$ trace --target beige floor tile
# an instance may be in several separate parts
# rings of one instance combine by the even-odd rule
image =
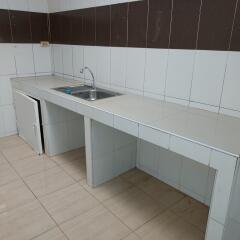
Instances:
[[[85,179],[83,184],[83,182],[81,182],[81,183],[86,190],[92,194],[100,201],[104,201],[113,197],[127,190],[133,186],[132,184],[126,181],[121,178],[117,178],[115,179],[110,181],[98,187],[94,188],[93,188],[88,185],[87,184]]]
[[[0,186],[11,182],[19,179],[18,175],[16,173],[12,167],[7,163],[3,164],[1,164],[0,169]]]
[[[138,185],[138,187],[142,189],[143,191],[147,193],[157,201],[161,202],[159,203],[163,203],[167,206],[171,206],[176,203],[178,202],[185,197],[185,195],[172,187],[162,182],[157,179],[152,177],[146,181],[145,181]]]
[[[16,135],[12,135],[12,136],[5,137],[0,139],[0,150],[2,150],[8,148],[14,147],[25,144],[25,143],[20,137]]]
[[[137,185],[142,183],[146,181],[152,177],[148,174],[138,169],[133,169],[121,175],[122,178],[128,181],[133,184],[136,184]]]
[[[166,211],[150,221],[137,230],[136,233],[143,240],[203,240],[204,236],[203,232],[191,224],[186,222],[181,218],[176,216],[176,215],[169,211]]]
[[[70,177],[59,167],[54,167],[52,168],[47,170],[31,176],[25,178],[25,180],[28,185],[34,193],[38,196],[43,196],[50,193],[61,189],[74,183],[74,180]]]
[[[54,223],[41,206],[37,201],[34,201],[17,208],[16,208],[4,213],[0,214],[0,239],[5,240],[29,240],[54,227],[55,225]]]
[[[0,165],[6,163],[7,163],[7,162],[4,156],[0,153]]]
[[[57,155],[51,158],[57,163],[60,164],[65,164],[71,162],[69,161],[80,160],[85,159],[85,148],[82,148],[74,150],[58,155]]]
[[[59,226],[66,234],[70,240],[117,240],[122,239],[130,233],[130,230],[124,225],[114,216],[107,210],[103,206],[99,206]]]
[[[0,213],[7,211],[13,208],[20,206],[36,199],[34,195],[32,193],[25,185],[21,180],[18,180],[5,185],[4,185],[0,187]]]
[[[125,223],[129,227],[133,230],[137,229],[139,227],[148,221],[159,213],[165,210],[166,206],[163,204],[159,204],[151,198],[145,193],[137,188],[133,188],[129,190],[110,199],[104,202],[104,205],[109,209]]]
[[[25,177],[41,172],[49,169],[56,166],[56,163],[49,158],[45,155],[36,155],[38,156],[34,156],[22,159],[21,161],[15,161],[12,163],[17,172],[23,177]]]
[[[84,160],[82,159],[76,159],[78,160],[70,161],[66,164],[62,164],[59,166],[75,180],[77,181],[84,180],[82,179],[86,178],[86,164]]]
[[[56,228],[53,229],[45,233],[44,233],[37,237],[32,240],[67,240],[67,239],[64,235],[61,230],[56,227]]]
[[[131,233],[130,235],[123,239],[124,240],[141,240],[135,233]]]
[[[74,184],[63,189],[48,195],[42,198],[40,198],[40,200],[48,211],[58,224],[59,224],[79,215],[95,207],[100,204],[97,200],[93,197],[82,187],[78,184]]]
[[[172,207],[171,210],[173,212],[177,215],[181,217],[187,221],[193,224],[199,228],[203,231],[207,230],[206,229],[207,222],[208,218],[208,214],[209,208],[201,203],[189,197],[185,197],[184,199]]]
[[[17,146],[15,147],[7,148],[3,150],[2,151],[3,155],[5,156],[7,160],[11,162],[20,160],[31,156],[35,156],[37,155],[32,149],[29,145],[25,144],[23,145]]]

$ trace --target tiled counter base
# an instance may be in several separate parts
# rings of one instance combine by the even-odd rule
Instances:
[[[240,124],[238,120],[223,116],[220,116],[220,122],[217,115],[202,112],[198,115],[194,113],[195,109],[190,109],[190,115],[186,107],[165,105],[161,110],[161,106],[165,104],[149,100],[141,100],[140,97],[129,96],[116,98],[112,101],[103,101],[91,103],[58,93],[50,88],[68,85],[63,81],[58,81],[49,77],[45,82],[30,79],[29,82],[17,82],[14,84],[16,88],[29,94],[38,99],[50,102],[77,113],[84,116],[85,132],[85,139],[87,163],[87,180],[89,185],[96,186],[131,168],[137,163],[133,161],[135,143],[134,141],[124,146],[126,153],[126,161],[123,170],[113,163],[117,163],[117,151],[121,146],[121,144],[127,142],[129,135],[132,135],[135,139],[139,138],[161,147],[177,153],[216,170],[215,182],[210,206],[210,210],[206,235],[205,240],[221,240],[223,237],[224,227],[226,223],[231,192],[233,184],[235,171],[239,155],[238,152],[239,133]],[[111,140],[115,130],[126,133],[120,143],[119,147],[115,148],[115,140]],[[186,119],[189,120],[190,128],[184,128]],[[198,130],[198,125],[206,125],[206,127]],[[96,147],[96,143],[100,143],[100,148]],[[176,121],[181,123],[178,125],[174,125]],[[233,121],[235,127],[230,127]]]
[[[160,131],[117,116],[111,115],[109,113],[109,121],[104,121],[104,123],[109,125],[111,128],[108,127],[88,118],[85,118],[85,123],[88,126],[85,128],[86,136],[92,136],[88,141],[88,145],[91,146],[87,151],[87,159],[88,183],[93,186],[97,186],[105,181],[109,180],[134,166],[133,152],[128,152],[127,156],[124,155],[126,169],[120,169],[116,164],[117,160],[112,151],[112,147],[113,141],[110,129],[114,129],[124,132],[133,136],[150,142],[156,145],[177,153],[216,170],[215,182],[210,206],[210,210],[205,240],[220,240],[222,239],[227,217],[230,198],[234,177],[235,170],[238,158],[235,156],[218,151],[166,133]],[[102,143],[103,141],[106,145],[101,150],[106,152],[103,158],[99,157],[97,159],[93,156],[99,156],[99,149],[95,148],[96,143]],[[102,134],[96,134],[97,129],[101,128]],[[104,176],[104,179],[99,179],[100,176]],[[126,138],[122,140],[126,143]],[[103,130],[105,128],[105,133]]]

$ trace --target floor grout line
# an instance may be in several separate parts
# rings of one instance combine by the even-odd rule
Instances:
[[[74,183],[70,184],[59,189],[55,191],[45,194],[42,198],[54,193],[55,192],[60,191],[69,187],[75,184],[78,184],[96,200],[99,205],[98,205],[75,216],[59,224],[55,221],[53,217],[44,206],[41,201],[41,197],[36,195],[31,189],[25,181],[24,177],[22,177],[14,166],[11,161],[8,160],[6,156],[2,154],[4,159],[6,162],[16,174],[19,178],[3,185],[2,186],[6,185],[12,182],[21,180],[23,183],[33,195],[36,199],[31,201],[37,201],[41,206],[46,213],[52,220],[55,224],[55,226],[38,235],[37,235],[30,239],[33,240],[42,235],[50,231],[55,228],[58,228],[67,239],[70,240],[65,233],[61,228],[61,225],[77,217],[78,217],[87,212],[90,211],[100,205],[115,217],[125,226],[129,229],[130,233],[121,239],[126,238],[133,233],[137,235],[136,231],[143,226],[167,211],[169,211],[179,218],[180,218],[185,222],[204,232],[204,231],[192,223],[187,221],[182,217],[172,212],[171,208],[177,204],[181,201],[186,197],[189,196],[185,194],[169,185],[169,186],[184,195],[183,197],[174,203],[169,206],[161,212],[158,212],[152,217],[140,226],[134,230],[133,230],[122,220],[103,203],[117,196],[125,193],[134,187],[145,194],[155,202],[159,205],[160,203],[153,198],[153,196],[140,188],[139,183],[134,183],[120,176],[124,174],[122,174],[116,177],[127,183],[131,185],[130,187],[102,201],[98,199],[95,195],[86,189],[81,183],[84,178],[78,181],[73,178],[61,165],[49,157],[50,160],[52,161],[61,169],[65,174],[73,179]],[[44,170],[39,172],[31,175],[32,176],[40,173],[46,171]],[[53,167],[45,169],[49,170]],[[29,203],[29,201],[22,205]],[[26,158],[34,157],[30,156]],[[150,177],[154,177],[148,174]],[[163,182],[164,184],[168,185],[168,184]],[[161,182],[163,181],[157,179]],[[0,153],[2,153],[1,149]],[[200,201],[195,200],[198,202]],[[15,146],[13,147],[19,147]],[[1,163],[4,164],[6,163]]]
[[[33,195],[36,199],[39,204],[40,204],[43,209],[55,224],[56,225],[55,227],[57,226],[66,238],[68,240],[70,240],[67,236],[62,230],[58,224],[55,220],[47,210],[40,200],[37,196],[28,185],[25,181],[18,173],[13,167],[11,163],[7,160],[9,159],[6,159],[9,163],[12,168],[13,168],[15,172],[23,182],[28,189]]]

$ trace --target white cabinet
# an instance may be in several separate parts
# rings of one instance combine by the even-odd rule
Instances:
[[[42,141],[41,136],[41,128],[39,115],[39,111],[38,102],[34,99],[18,91],[14,91],[14,95],[16,112],[17,124],[19,135],[21,137],[39,154],[43,153]]]

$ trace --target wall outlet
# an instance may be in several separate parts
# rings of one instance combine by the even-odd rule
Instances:
[[[49,47],[49,45],[50,45],[48,41],[41,41],[40,43],[41,47]]]

